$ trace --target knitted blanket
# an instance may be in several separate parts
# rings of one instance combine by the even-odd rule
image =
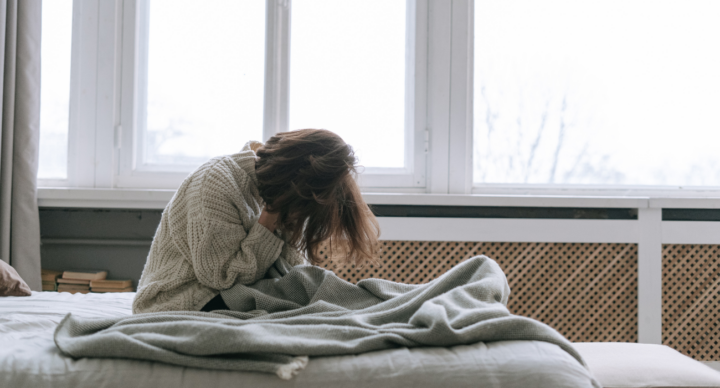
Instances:
[[[94,357],[139,359],[200,368],[276,373],[281,379],[289,379],[306,366],[309,356],[321,356],[354,354],[396,347],[447,346],[475,343],[481,341],[526,340],[546,341],[558,345],[585,366],[581,357],[566,339],[552,328],[535,320],[510,314],[506,307],[510,290],[503,272],[493,260],[481,255],[465,261],[429,283],[420,285],[407,285],[379,279],[365,279],[354,285],[319,267],[303,265],[291,268],[282,261],[276,262],[265,278],[250,286],[236,285],[221,294],[231,310],[211,312],[168,312],[139,314],[127,317],[87,319],[67,315],[55,330],[55,343],[62,353],[75,358]]]

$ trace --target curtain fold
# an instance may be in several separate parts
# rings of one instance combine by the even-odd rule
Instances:
[[[0,139],[0,259],[12,265],[32,290],[41,290],[41,276],[39,214],[37,204],[37,178],[39,146],[40,86],[42,0],[0,0],[0,91],[0,96],[2,135]]]

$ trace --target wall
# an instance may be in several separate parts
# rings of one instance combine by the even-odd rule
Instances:
[[[162,211],[153,209],[142,210],[41,207],[40,212],[42,247],[42,268],[59,270],[72,269],[107,269],[109,278],[122,279],[133,279],[135,286],[140,278],[154,233],[160,221]],[[637,219],[637,209],[619,209],[484,207],[444,206],[440,214],[437,207],[417,206],[375,205],[374,210],[378,216],[389,217],[396,219],[440,216],[455,218],[492,219],[496,218],[555,219],[591,219],[620,220]],[[410,229],[402,228],[408,232],[415,234]]]
[[[152,238],[159,223],[162,211],[158,210],[84,209],[40,208],[40,217],[42,245],[41,251],[43,268],[60,270],[71,269],[107,269],[109,278],[122,279],[133,279],[135,286],[139,279],[146,260]]]

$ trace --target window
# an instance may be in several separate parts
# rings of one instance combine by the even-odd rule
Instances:
[[[247,140],[263,138],[263,89],[265,33],[265,4],[261,1],[216,0],[211,2],[196,0],[146,0],[141,2],[140,45],[140,68],[138,136],[136,146],[136,169],[143,171],[189,171],[212,157],[237,152]]]
[[[277,132],[310,127],[333,129],[354,146],[362,166],[359,181],[364,190],[419,193],[572,194],[674,190],[691,186],[698,192],[720,186],[720,158],[714,148],[720,133],[720,119],[715,113],[720,103],[720,54],[716,48],[720,34],[720,4],[710,0],[690,2],[531,0],[454,0],[450,2],[426,0],[177,0],[126,0],[122,2],[58,0],[44,4],[43,78],[40,185],[103,188],[175,189],[187,174],[208,158],[237,151],[249,139],[265,140]]]
[[[416,12],[417,4],[427,9],[426,1],[402,0],[363,2],[352,1],[224,0],[209,2],[194,0],[130,0],[119,2],[65,0],[44,4],[43,77],[40,185],[106,188],[176,188],[188,173],[210,157],[237,152],[248,139],[264,140],[276,132],[303,127],[324,127],[334,130],[354,145],[363,166],[360,182],[366,187],[423,190],[425,183],[425,151],[421,139],[425,132],[422,116],[423,106],[415,104],[424,87],[423,69],[427,60],[423,53],[427,11]],[[321,63],[315,60],[319,52],[326,56]]]
[[[414,145],[415,133],[421,131],[414,121],[414,104],[417,79],[412,77],[417,62],[425,60],[415,55],[415,41],[405,21],[415,19],[414,3],[403,0],[360,2],[352,0],[316,1],[199,1],[139,0],[127,3],[124,11],[123,30],[120,124],[116,127],[118,167],[111,186],[133,188],[176,188],[189,172],[211,157],[236,152],[249,140],[263,140],[277,132],[310,127],[334,130],[355,147],[363,167],[360,182],[366,187],[393,188],[423,187],[425,155]]]
[[[720,103],[720,51],[714,48],[720,44],[720,3],[713,1],[680,2],[612,1],[579,2],[575,1],[477,1],[475,10],[474,184],[523,184],[720,186],[720,157],[715,146],[720,138],[720,117],[716,113]]]
[[[41,91],[40,144],[40,153],[38,177],[44,179],[63,180],[67,178],[69,109],[72,20],[72,0],[58,0],[50,2],[44,2],[42,12],[42,45],[41,52],[42,60],[41,69],[42,87]]]
[[[413,155],[406,150],[405,137],[406,55],[406,2],[402,0],[343,1],[333,0],[295,0],[292,7],[290,74],[290,128],[320,127],[334,130],[353,146],[363,166],[402,169],[411,163],[408,159]]]

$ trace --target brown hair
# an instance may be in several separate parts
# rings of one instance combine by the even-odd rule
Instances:
[[[306,254],[311,263],[316,264],[320,262],[319,252],[320,244],[326,242],[333,253],[343,252],[347,261],[357,265],[367,260],[373,260],[378,247],[379,227],[376,219],[363,199],[354,178],[357,173],[355,167],[356,160],[352,148],[333,132],[320,129],[305,129],[290,132],[278,133],[257,150],[256,171],[259,192],[269,212],[279,213],[278,227],[288,234],[288,243]]]

